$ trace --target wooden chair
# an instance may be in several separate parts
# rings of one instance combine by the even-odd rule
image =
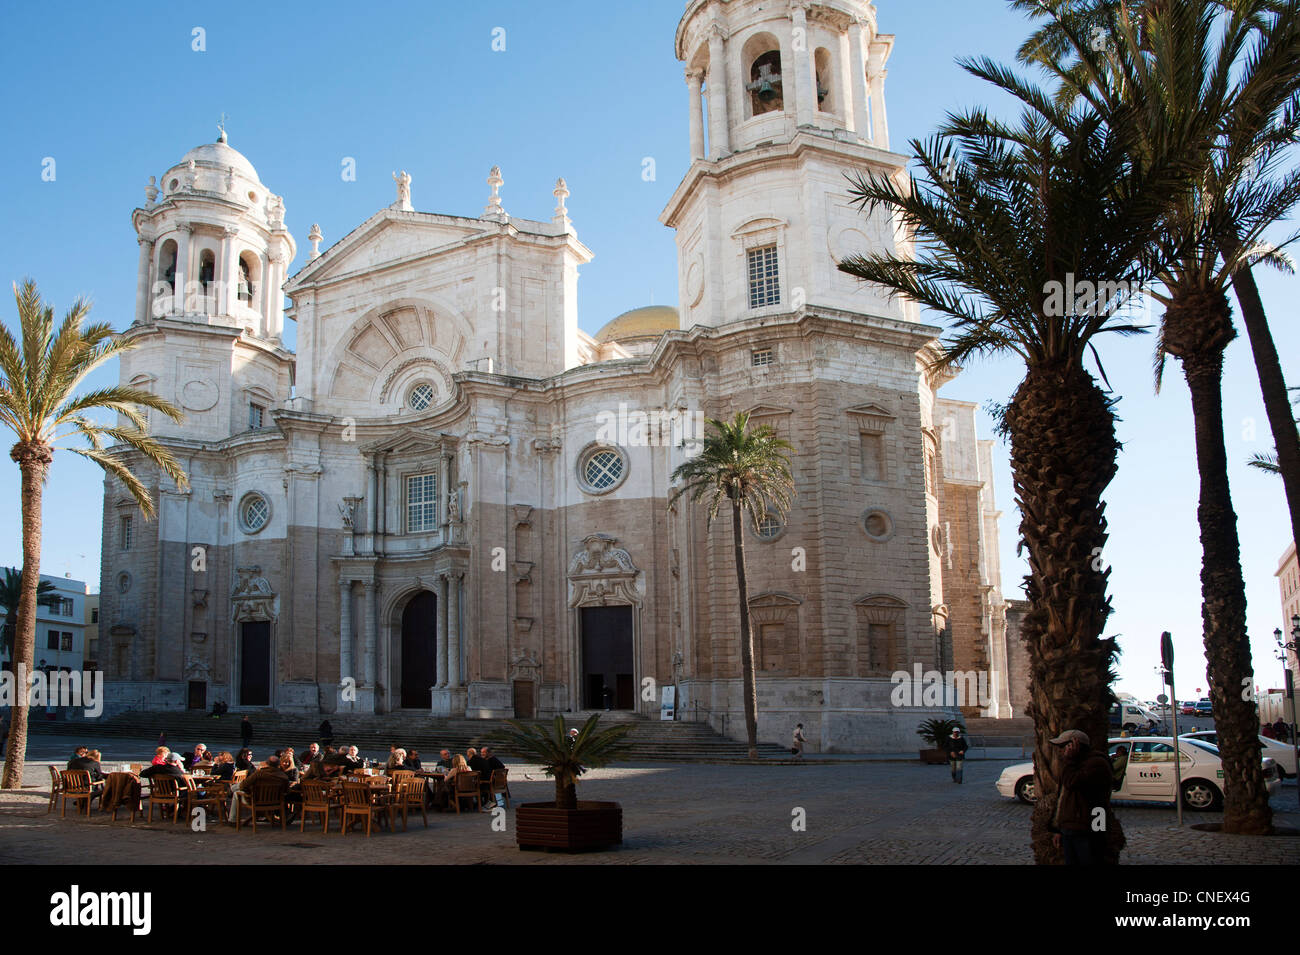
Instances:
[[[387,774],[390,781],[393,793],[396,794],[399,790],[402,782],[414,776],[414,770],[394,769]]]
[[[378,813],[388,813],[391,819],[395,807],[385,793],[376,793],[373,787],[366,783],[346,781],[343,784],[343,813],[342,834],[346,834],[352,824],[360,818],[364,818],[367,837],[371,835],[374,816]]]
[[[115,823],[117,818],[117,813],[124,808],[129,808],[130,812],[129,822],[133,825],[138,814],[142,814],[142,808],[140,802],[140,784],[137,776],[128,784],[120,784],[124,792],[116,793],[116,800],[113,804],[111,811],[111,821]],[[106,784],[106,791],[111,783]]]
[[[508,784],[508,769],[500,769],[492,771],[489,783],[489,796],[494,797],[499,793],[504,793],[506,798],[506,807],[509,808],[511,796]]]
[[[237,831],[241,828],[244,808],[250,809],[254,834],[257,830],[257,819],[259,815],[265,815],[269,823],[275,813],[279,813],[282,831],[287,829],[288,810],[286,796],[288,788],[287,781],[276,779],[264,779],[255,783],[245,802],[236,814],[236,825]]]
[[[129,765],[130,772],[138,776],[142,771],[144,767],[144,764],[133,764],[135,763]]]
[[[300,826],[300,832],[305,832],[305,822],[308,814],[318,814],[322,816],[323,832],[328,833],[332,811],[338,804],[332,797],[331,791],[333,787],[328,783],[317,780],[306,780],[301,784],[302,800]]]
[[[233,775],[233,782],[241,782],[247,775],[247,771],[241,770],[236,770]]]
[[[401,808],[404,831],[407,831],[407,820],[409,809],[414,808],[419,810],[424,820],[425,827],[428,828],[428,820],[425,799],[427,791],[426,780],[416,777],[413,773],[409,773],[400,780],[395,798],[397,807]]]
[[[173,822],[178,821],[182,802],[188,794],[188,790],[183,794],[179,785],[182,781],[175,777],[163,776],[150,776],[149,809],[147,820],[151,824],[155,805],[164,808],[171,806],[173,810]]]
[[[90,816],[90,801],[98,795],[92,786],[89,770],[72,770],[61,773],[61,795],[62,801],[61,818],[66,818],[67,801],[71,800],[75,803],[84,802],[86,815]]]
[[[482,807],[479,783],[479,773],[470,771],[459,773],[453,778],[454,787],[450,797],[456,812],[460,813],[460,803],[462,799],[473,799],[477,811],[481,811]]]
[[[231,795],[229,786],[225,781],[217,780],[203,780],[201,791],[192,779],[189,783],[189,809],[201,808],[210,815],[214,812],[217,820],[224,820],[228,811],[228,801]]]
[[[51,791],[49,804],[47,810],[47,814],[52,811],[57,805],[63,790],[63,783],[61,774],[54,765],[49,765],[49,769],[51,777]]]

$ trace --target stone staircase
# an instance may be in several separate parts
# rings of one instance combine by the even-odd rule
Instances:
[[[504,720],[439,718],[418,714],[400,713],[379,715],[330,714],[336,744],[356,745],[363,756],[387,758],[391,743],[418,750],[423,760],[433,760],[441,748],[463,753],[470,746],[495,745],[505,757],[512,754],[502,742],[501,730],[509,728]],[[90,739],[108,738],[155,739],[164,732],[166,745],[184,752],[200,741],[213,751],[236,750],[240,744],[240,717],[235,713],[217,719],[194,711],[132,711],[93,721],[32,721],[29,731],[34,735],[54,735]],[[692,761],[706,762],[748,759],[747,745],[720,735],[705,723],[649,720],[631,712],[601,712],[601,724],[629,724],[632,748],[625,760]],[[265,712],[249,715],[254,728],[253,749],[259,759],[278,747],[291,746],[300,753],[311,742],[319,740],[318,727],[323,717]],[[764,759],[788,757],[788,750],[774,743],[759,743],[759,756]],[[581,726],[589,714],[580,712],[564,715],[565,728]]]

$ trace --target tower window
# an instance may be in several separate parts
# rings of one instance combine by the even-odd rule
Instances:
[[[123,551],[130,551],[132,546],[133,538],[132,516],[124,516],[120,518],[119,529],[120,549]]]
[[[754,116],[769,112],[783,110],[783,100],[780,50],[768,50],[753,60],[750,70],[750,82],[745,85],[750,94],[751,109]]]
[[[411,476],[407,478],[406,486],[407,492],[407,533],[431,532],[437,528],[437,474],[430,473]]]
[[[264,413],[264,407],[255,403],[250,403],[249,408],[249,430],[256,430],[263,427]]]
[[[434,389],[428,382],[422,382],[413,387],[408,396],[408,404],[411,409],[421,411],[429,407],[434,398]]]
[[[215,279],[215,256],[211,250],[205,249],[200,252],[199,279],[205,296],[211,293],[211,286]]]
[[[252,307],[255,292],[252,276],[252,270],[249,263],[242,255],[239,259],[239,276],[237,290],[237,298],[246,305]]]
[[[748,250],[749,307],[752,309],[780,303],[778,266],[776,245]]]
[[[772,348],[755,349],[751,355],[751,365],[754,367],[764,367],[774,364],[774,353]]]

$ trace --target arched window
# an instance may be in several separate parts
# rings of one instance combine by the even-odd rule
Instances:
[[[211,299],[214,294],[215,270],[215,254],[210,249],[203,249],[200,253],[198,277],[205,304],[212,305]]]
[[[746,111],[750,117],[784,109],[784,98],[780,44],[776,37],[766,31],[750,35],[741,48],[741,61],[747,97],[740,97],[748,106]]]
[[[237,290],[238,300],[250,308],[254,307],[255,293],[256,264],[247,252],[239,256],[239,274]]]
[[[170,289],[174,289],[177,257],[177,242],[172,239],[168,239],[163,242],[159,254],[157,274],[160,280],[166,283]]]
[[[815,53],[814,60],[816,83],[816,94],[819,111],[823,112],[832,113],[836,111],[834,92],[835,84],[830,52],[825,48],[818,48]]]

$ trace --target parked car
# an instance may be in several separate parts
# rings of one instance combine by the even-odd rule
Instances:
[[[1175,798],[1175,782],[1173,737],[1112,738],[1108,742],[1108,750],[1114,773],[1112,799],[1139,802],[1173,803]],[[1221,809],[1223,770],[1218,748],[1202,739],[1180,739],[1178,750],[1182,780],[1182,797],[1184,806],[1196,812]],[[1001,795],[1016,798],[1027,805],[1036,802],[1032,761],[1007,767],[997,781],[996,788]],[[1263,757],[1265,784],[1271,796],[1280,786],[1277,764],[1271,757]]]
[[[1203,698],[1195,703],[1195,714],[1199,716],[1213,716],[1212,705],[1212,701],[1208,698]]]
[[[1196,703],[1192,701],[1185,701],[1181,704],[1180,715],[1188,715],[1193,716],[1197,715]]]
[[[1141,705],[1126,701],[1112,704],[1109,713],[1109,724],[1112,731],[1121,729],[1130,733],[1142,732],[1147,734],[1162,730],[1159,717],[1150,710]]]
[[[1262,745],[1262,754],[1274,760],[1277,766],[1280,777],[1284,779],[1288,776],[1297,776],[1297,767],[1295,750],[1291,744],[1268,738],[1261,735],[1259,738]],[[1199,739],[1218,746],[1218,733],[1214,730],[1207,730],[1191,733],[1181,734],[1180,738],[1189,739]]]

